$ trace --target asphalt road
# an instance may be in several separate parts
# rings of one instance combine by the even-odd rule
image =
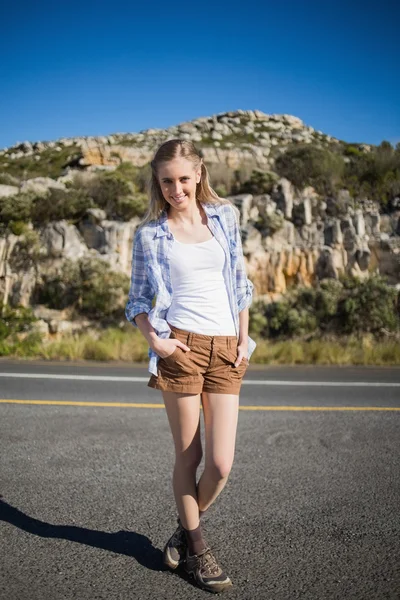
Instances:
[[[177,525],[172,487],[173,445],[161,393],[147,387],[148,373],[144,366],[1,361],[0,366],[0,594],[1,600],[116,599],[195,599],[210,595],[194,586],[181,571],[173,574],[162,567],[162,547]],[[205,536],[234,585],[225,596],[237,600],[352,599],[369,600],[400,600],[400,368],[345,368],[287,367],[266,368],[250,365],[242,388],[235,461],[227,484],[204,521]]]

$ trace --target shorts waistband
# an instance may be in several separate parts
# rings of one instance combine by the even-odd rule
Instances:
[[[193,343],[209,342],[213,345],[217,345],[229,347],[234,344],[237,344],[238,336],[222,335],[208,335],[200,334],[183,330],[172,325],[168,324],[172,332],[178,336],[181,342],[182,340],[185,344],[189,345]]]

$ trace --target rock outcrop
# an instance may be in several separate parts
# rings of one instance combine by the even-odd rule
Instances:
[[[316,219],[310,220],[311,204],[317,200],[313,190],[309,188],[297,197],[288,180],[280,179],[271,194],[256,196],[247,193],[229,198],[239,210],[242,230],[243,248],[248,274],[255,286],[255,296],[270,300],[280,299],[289,289],[299,285],[310,286],[325,278],[336,278],[345,273],[359,277],[368,277],[373,271],[386,275],[392,284],[400,282],[400,238],[396,233],[399,226],[400,210],[393,214],[390,220],[380,218],[378,207],[371,205],[368,211],[351,210],[340,218],[325,217],[323,203]],[[107,221],[105,211],[98,209],[88,209],[86,217],[75,226],[64,221],[52,222],[39,230],[40,259],[35,266],[17,271],[13,270],[13,255],[18,252],[18,242],[23,236],[10,235],[0,239],[0,294],[4,301],[16,304],[29,305],[36,280],[66,259],[75,261],[85,256],[97,257],[107,261],[113,269],[130,276],[132,247],[132,242],[139,218],[125,222]],[[298,213],[303,214],[302,224],[296,227],[291,220],[292,208],[301,207]],[[268,226],[269,215],[281,216],[277,230]]]
[[[325,278],[338,278],[343,274],[364,278],[373,273],[384,274],[393,285],[400,282],[400,238],[396,233],[400,217],[400,210],[392,214],[390,234],[380,231],[381,221],[377,205],[370,204],[366,211],[349,209],[347,214],[337,218],[326,216],[324,202],[320,206],[320,212],[314,220],[311,216],[311,205],[319,201],[312,188],[307,188],[297,197],[288,181],[281,179],[276,185],[271,195],[256,196],[244,195],[230,198],[240,210],[243,233],[243,251],[247,261],[248,275],[255,285],[256,295],[269,300],[278,299],[294,286],[301,285],[310,286]],[[278,213],[282,215],[281,226],[276,231],[260,230],[259,218]],[[303,214],[302,226],[297,227],[289,220],[293,207],[300,207]]]
[[[64,138],[54,142],[23,142],[0,151],[0,158],[12,161],[29,157],[33,160],[39,160],[42,153],[50,149],[58,153],[69,147],[79,147],[81,152],[80,166],[87,169],[99,167],[114,168],[122,162],[129,162],[141,167],[150,161],[157,146],[170,138],[192,139],[202,150],[206,163],[221,163],[234,169],[247,161],[253,161],[261,167],[271,167],[275,161],[270,152],[275,148],[282,148],[292,143],[310,143],[323,145],[336,144],[340,141],[307,125],[299,118],[284,114],[266,114],[258,110],[238,110],[200,118],[164,129],[150,129],[135,133],[117,133],[107,136],[96,136]]]
[[[289,180],[276,177],[270,193],[257,195],[247,193],[230,197],[231,201],[239,209],[244,252],[248,274],[255,287],[255,296],[269,301],[278,299],[296,285],[310,286],[325,278],[337,278],[344,273],[364,278],[375,272],[386,275],[393,285],[400,283],[400,206],[389,215],[379,214],[379,206],[367,200],[361,207],[353,208],[348,190],[341,190],[336,198],[321,198],[311,186],[297,192]],[[193,140],[201,148],[206,165],[218,163],[235,170],[248,161],[264,170],[271,170],[276,156],[292,143],[313,144],[322,147],[336,146],[340,141],[306,125],[299,119],[290,115],[267,115],[259,111],[239,111],[195,119],[167,129],[150,129],[137,133],[117,133],[109,136],[67,138],[51,142],[24,142],[0,152],[0,167],[28,157],[39,163],[43,152],[68,153],[70,149],[79,148],[79,164],[67,165],[62,175],[56,179],[40,176],[13,186],[12,178],[0,186],[0,198],[8,198],[22,192],[31,192],[39,196],[52,188],[66,190],[78,168],[82,178],[90,179],[97,168],[112,170],[121,163],[127,161],[139,167],[150,161],[157,146],[164,141],[176,137]],[[92,207],[76,225],[65,221],[51,222],[37,230],[38,242],[35,258],[24,263],[20,256],[20,246],[25,237],[9,233],[0,239],[0,298],[4,303],[30,305],[36,282],[50,271],[59,268],[66,259],[75,261],[87,256],[107,261],[113,270],[130,276],[133,237],[140,218],[124,222],[107,220],[105,210]],[[49,314],[37,308],[42,328],[54,332],[68,330],[64,315]],[[359,144],[359,150],[370,151],[369,146]]]

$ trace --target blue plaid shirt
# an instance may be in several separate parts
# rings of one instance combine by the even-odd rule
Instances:
[[[150,323],[160,338],[168,338],[171,332],[166,319],[167,313],[172,301],[172,286],[168,259],[174,238],[168,227],[167,212],[164,208],[158,219],[150,221],[136,231],[133,244],[133,250],[131,284],[125,311],[127,320],[137,327],[134,318],[140,313],[146,312]],[[237,336],[239,336],[239,312],[251,305],[254,285],[247,277],[244,263],[240,231],[234,207],[230,204],[203,203],[202,205],[208,218],[208,227],[224,250],[226,258],[223,270]],[[158,367],[159,355],[149,348],[149,372],[158,377]],[[248,351],[247,358],[249,359],[256,346],[255,340],[248,336]],[[156,299],[154,307],[151,306],[155,295]]]

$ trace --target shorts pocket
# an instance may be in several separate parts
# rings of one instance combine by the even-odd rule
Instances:
[[[229,349],[231,359],[231,364],[229,370],[229,378],[232,383],[240,383],[249,365],[249,361],[247,357],[243,357],[240,363],[237,367],[234,364],[236,360],[237,356],[237,347]]]
[[[190,353],[177,346],[173,353],[165,358],[160,357],[159,366],[160,371],[165,378],[176,378],[182,376],[194,375],[196,371],[190,358],[186,355]]]
[[[241,383],[242,380],[247,370],[248,366],[248,360],[245,358],[243,358],[240,364],[236,367],[233,364],[230,370],[229,375],[231,383]]]
[[[236,360],[237,356],[237,346],[226,348],[220,348],[218,352],[218,356],[221,363],[221,368],[224,364],[224,373],[226,373],[229,379],[230,383],[237,384],[235,383],[240,383],[246,371],[249,364],[249,360],[245,357],[243,357],[239,366],[235,367],[234,364]]]
[[[242,370],[240,369],[246,370],[249,365],[249,360],[245,357],[243,357],[240,363],[236,368],[234,365],[234,363],[236,359],[236,357],[235,357],[232,363],[232,369],[235,370]]]
[[[162,359],[167,362],[171,360],[174,361],[178,350],[182,350],[178,347],[176,347],[172,354],[171,354],[166,357]]]

